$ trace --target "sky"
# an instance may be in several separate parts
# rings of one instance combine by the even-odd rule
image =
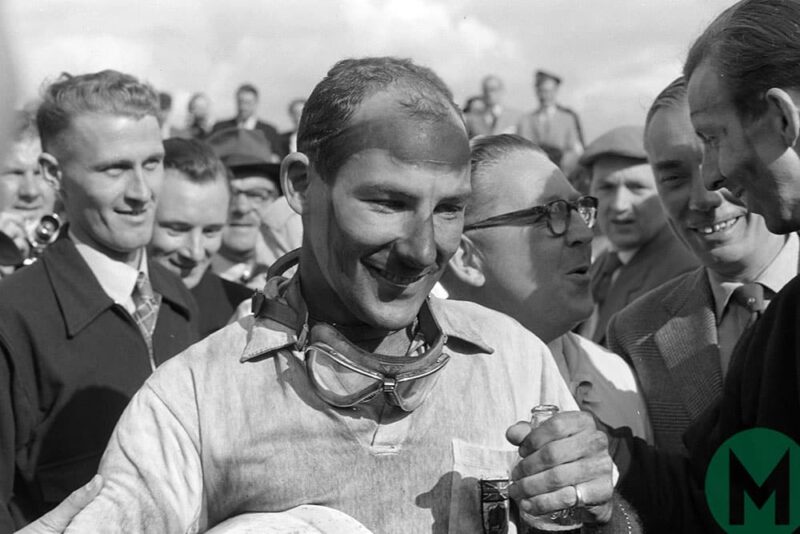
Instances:
[[[528,111],[536,107],[531,74],[538,68],[554,71],[564,78],[559,101],[579,113],[588,141],[617,125],[642,123],[651,100],[678,74],[690,43],[715,16],[734,2],[730,0],[151,0],[1,0],[16,62],[20,103],[35,97],[45,81],[55,79],[61,72],[80,73],[112,68],[136,75],[174,96],[174,111],[171,122],[182,126],[186,101],[193,92],[202,91],[211,96],[215,118],[229,118],[234,112],[233,94],[239,83],[253,83],[261,90],[260,117],[285,130],[290,124],[286,109],[290,99],[307,95],[330,67],[340,58],[382,54],[408,57],[435,70],[451,88],[458,103],[479,92],[482,76],[495,73],[505,81],[507,105]]]

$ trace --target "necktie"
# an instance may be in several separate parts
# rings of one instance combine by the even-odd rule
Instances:
[[[737,288],[732,295],[733,301],[750,312],[751,316],[747,323],[746,328],[749,328],[761,315],[766,307],[766,303],[764,299],[764,287],[757,283],[747,283]]]
[[[161,295],[155,293],[145,273],[139,272],[134,289],[132,293],[132,297],[135,307],[134,313],[132,315],[144,338],[147,346],[150,361],[151,369],[155,371],[155,363],[152,342],[152,338],[156,323],[161,300]]]
[[[591,285],[591,291],[595,303],[599,305],[605,301],[608,295],[609,290],[612,284],[614,274],[618,268],[622,266],[622,262],[616,252],[609,251],[601,271]]]

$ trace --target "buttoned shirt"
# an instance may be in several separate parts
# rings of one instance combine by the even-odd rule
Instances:
[[[545,344],[510,318],[472,303],[430,299],[430,308],[447,339],[445,350],[451,357],[424,403],[411,414],[371,405],[340,409],[329,405],[316,395],[304,368],[304,353],[295,349],[296,332],[268,318],[250,316],[220,330],[158,369],[128,406],[109,443],[100,468],[105,483],[99,496],[75,518],[66,532],[146,532],[200,532],[231,516],[247,512],[283,512],[304,504],[320,504],[348,514],[376,533],[441,532],[482,533],[479,479],[507,477],[511,465],[519,459],[517,449],[507,442],[504,431],[518,420],[529,420],[531,408],[539,404],[557,404],[564,411],[578,409]]]
[[[134,268],[126,263],[113,259],[83,242],[70,231],[69,236],[73,241],[79,253],[86,262],[105,293],[116,303],[124,307],[128,313],[133,314],[136,308],[132,298],[133,291],[139,272],[149,275],[147,265],[146,251],[142,248],[139,253],[138,268]]]
[[[715,272],[707,267],[706,271],[714,300],[715,314],[717,324],[722,376],[726,376],[732,353],[735,346],[750,318],[750,312],[742,307],[731,303],[733,292],[744,283],[725,281]],[[752,282],[757,282],[765,288],[764,296],[767,301],[781,290],[798,272],[798,254],[800,254],[800,241],[796,234],[789,234],[784,245],[776,256]]]

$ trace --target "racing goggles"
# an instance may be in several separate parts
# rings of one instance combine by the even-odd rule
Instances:
[[[387,402],[406,412],[411,412],[420,406],[428,396],[438,380],[439,372],[449,361],[449,355],[443,352],[446,337],[435,322],[426,304],[420,312],[420,328],[434,335],[425,352],[418,356],[392,356],[368,352],[354,345],[332,326],[322,323],[314,324],[309,334],[309,342],[305,349],[305,359],[307,374],[318,395],[329,404],[341,408],[349,408],[383,394]],[[422,323],[427,323],[427,328],[422,327]]]

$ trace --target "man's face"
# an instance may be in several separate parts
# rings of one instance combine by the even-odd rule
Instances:
[[[53,212],[55,200],[55,191],[43,180],[38,163],[38,157],[41,152],[39,140],[30,138],[19,141],[12,145],[10,153],[4,162],[0,176],[0,212],[12,213],[32,224],[37,223],[42,216]]]
[[[544,219],[530,226],[502,226],[476,229],[466,232],[466,236],[474,241],[483,262],[483,272],[486,278],[482,291],[482,304],[506,313],[540,336],[553,331],[565,332],[591,314],[593,304],[589,290],[592,232],[574,210],[570,215],[570,226],[563,236],[555,237],[551,234]],[[567,181],[563,174],[545,155],[526,150],[515,152],[507,156],[491,169],[495,183],[504,185],[492,191],[493,202],[486,202],[486,210],[480,210],[479,219],[542,205],[557,199],[576,200],[580,195]]]
[[[393,143],[388,148],[363,148],[349,157],[332,180],[325,181],[311,168],[306,208],[303,214],[305,248],[307,244],[315,262],[307,270],[315,270],[317,279],[307,281],[330,295],[317,295],[317,312],[344,324],[364,324],[387,330],[397,330],[412,323],[424,301],[458,246],[463,223],[463,211],[470,189],[466,131],[454,111],[446,121],[424,125],[400,111],[395,111],[398,120],[383,118],[382,129],[395,137],[402,150]],[[352,119],[356,129],[363,120],[378,116],[386,117],[388,109],[397,109],[395,92],[384,92],[365,99]],[[419,123],[418,136],[412,128]],[[441,161],[456,161],[454,166]]]
[[[664,108],[656,112],[647,128],[645,144],[655,177],[658,191],[673,230],[701,261],[705,265],[723,276],[734,277],[739,273],[760,266],[770,255],[770,247],[776,236],[770,234],[761,216],[748,212],[742,201],[723,188],[717,191],[705,190],[700,169],[703,153],[701,144],[693,130],[686,104],[679,107]]]
[[[713,66],[704,61],[694,72],[688,82],[688,96],[692,125],[704,144],[703,174],[706,186],[710,188],[726,187],[737,197],[742,199],[750,210],[764,216],[768,228],[775,233],[786,233],[800,229],[800,159],[792,146],[787,148],[773,124],[774,116],[766,114],[762,117],[744,121],[737,112],[731,99],[730,92]]]
[[[200,120],[208,118],[210,107],[210,103],[208,99],[204,97],[198,97],[193,100],[190,105],[189,109],[189,113],[197,119]]]
[[[219,176],[214,182],[198,183],[192,182],[180,171],[173,169],[167,169],[156,212],[156,221],[152,240],[149,246],[149,256],[181,278],[186,286],[191,289],[197,285],[210,264],[211,259],[221,246],[222,234],[228,215],[228,185],[226,176]]]
[[[536,93],[542,107],[550,106],[555,103],[558,87],[558,86],[554,80],[547,78],[536,84]]]
[[[256,244],[260,236],[260,229],[265,211],[280,195],[278,187],[274,181],[268,178],[260,176],[247,176],[233,179],[230,183],[231,196],[230,201],[228,226],[224,230],[222,239],[226,249],[237,254],[247,255],[255,250]]]
[[[240,120],[245,120],[255,115],[258,102],[257,96],[253,93],[249,91],[241,91],[236,95],[237,115]]]
[[[155,116],[148,116],[138,119],[133,117],[103,114],[84,114],[73,118],[71,125],[61,136],[62,142],[56,155],[61,173],[61,190],[70,227],[78,238],[109,256],[124,260],[129,259],[151,240],[155,211],[155,202],[163,181],[163,163],[164,152],[158,122]]]
[[[623,251],[637,249],[652,240],[665,224],[665,217],[658,197],[652,172],[648,164],[625,158],[613,156],[603,156],[594,163],[592,170],[591,194],[598,198],[598,225],[617,250]]]
[[[490,108],[496,105],[501,105],[502,103],[504,92],[504,87],[502,82],[499,78],[491,77],[485,80],[483,84],[483,96],[487,106]]]

